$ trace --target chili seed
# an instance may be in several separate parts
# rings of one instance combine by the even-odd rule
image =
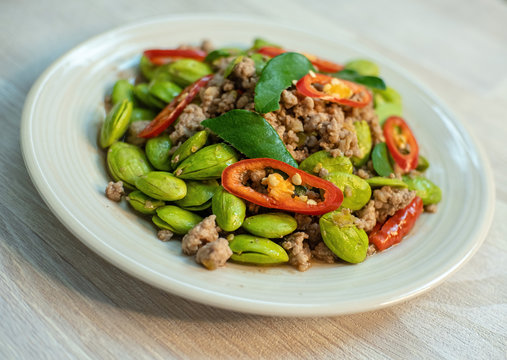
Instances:
[[[291,179],[293,184],[296,185],[301,185],[302,183],[302,179],[300,175],[301,174],[295,173],[297,174],[293,175],[292,179]]]
[[[278,179],[272,174],[271,173],[268,177],[268,184],[273,187],[276,187],[279,183]]]

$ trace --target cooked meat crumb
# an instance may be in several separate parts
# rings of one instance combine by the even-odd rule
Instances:
[[[203,109],[199,106],[195,104],[189,104],[183,111],[178,120],[174,126],[174,130],[169,135],[172,142],[175,144],[188,138],[198,131],[202,130],[201,122],[207,118],[203,112]]]
[[[308,234],[301,232],[296,232],[288,236],[287,236],[285,241],[283,241],[282,246],[284,249],[288,251],[289,259],[289,264],[293,265],[300,271],[304,271],[308,270],[311,266],[310,260],[312,255],[308,244],[303,240],[308,239]]]
[[[207,269],[212,270],[224,266],[227,261],[231,256],[233,252],[230,248],[228,240],[224,238],[218,238],[217,240],[210,242],[203,246],[197,251],[196,258],[196,262],[204,265]]]
[[[289,109],[294,106],[298,103],[298,100],[295,94],[286,90],[283,90],[281,97],[283,103],[287,109]]]
[[[170,240],[173,236],[174,234],[170,230],[162,229],[163,230],[159,230],[157,234],[158,239],[164,242],[166,242]]]
[[[367,232],[371,230],[376,224],[377,220],[376,215],[375,204],[374,200],[370,200],[365,207],[356,212],[356,218],[354,221],[356,226],[361,229],[365,230]]]
[[[214,47],[212,43],[209,39],[204,39],[201,44],[200,48],[205,51],[208,52],[210,52],[214,50]]]
[[[305,232],[308,236],[308,240],[307,240],[309,244],[312,248],[320,242],[322,238],[321,235],[319,221],[319,216],[312,216],[301,214],[295,214],[295,218],[298,224],[297,229]]]
[[[323,261],[327,263],[333,263],[337,260],[338,260],[337,256],[328,248],[324,242],[319,242],[311,252],[313,257],[319,260]]]
[[[321,168],[319,171],[319,177],[324,178],[328,176],[329,175],[329,171],[325,168]]]
[[[373,197],[375,202],[376,216],[377,221],[382,223],[386,220],[388,216],[392,216],[397,211],[405,207],[412,201],[415,196],[415,191],[411,191],[405,188],[394,188],[389,186],[385,186],[380,189],[374,190]]]
[[[376,254],[376,248],[374,244],[370,244],[367,250],[367,255],[370,256],[374,254],[375,252]]]
[[[359,169],[356,171],[356,175],[362,178],[362,179],[366,179],[370,178],[370,174],[365,170],[363,169]]]
[[[251,202],[245,201],[247,208],[249,213],[254,214],[255,214],[259,213],[260,207],[260,206]]]
[[[205,218],[185,235],[182,240],[182,248],[183,252],[187,255],[192,255],[196,254],[200,247],[207,243],[217,240],[219,236],[218,233],[217,227],[215,223],[216,215],[211,215]]]
[[[353,122],[365,119],[372,126],[376,123],[379,131],[377,119],[372,105],[359,109],[351,108],[334,103],[306,97],[298,93],[293,87],[282,93],[279,110],[265,114],[265,118],[275,129],[284,142],[291,155],[298,161],[302,161],[309,155],[319,150],[328,150],[334,156],[359,156],[359,150]]]
[[[241,109],[253,110],[254,106],[254,91],[258,78],[255,71],[255,64],[252,59],[245,57],[241,62],[236,65],[228,78],[224,78],[224,72],[230,62],[234,60],[234,56],[220,61],[217,67],[217,72],[212,80],[211,79],[206,88],[202,89],[200,93],[201,107],[204,115],[208,118],[216,117],[228,111],[236,108]]]
[[[138,146],[142,146],[146,143],[147,139],[139,137],[138,138],[138,134],[151,122],[148,120],[143,120],[139,121],[136,121],[130,124],[128,131],[128,134],[126,138],[126,142]]]
[[[126,193],[125,192],[123,187],[123,183],[122,181],[114,182],[110,181],[112,182],[109,182],[106,188],[105,193],[107,198],[113,201],[119,202],[121,200],[121,196]]]
[[[243,59],[234,67],[233,72],[234,77],[239,81],[241,88],[245,89],[249,89],[254,88],[258,80],[256,76],[255,62],[251,58],[247,57],[243,57]]]
[[[430,213],[436,213],[438,208],[437,204],[432,204],[424,206],[424,211]]]

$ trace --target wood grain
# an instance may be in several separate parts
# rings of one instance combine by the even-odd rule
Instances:
[[[505,147],[507,99],[507,31],[507,3],[499,0],[470,0],[465,7],[458,1],[397,1],[315,2],[293,1],[206,2],[202,1],[169,2],[158,0],[141,5],[138,0],[70,2],[59,0],[4,0],[0,5],[0,165],[0,359],[78,359],[257,358],[275,359],[332,358],[468,358],[505,359],[507,339],[507,221],[507,151]],[[26,94],[37,77],[51,62],[85,39],[117,26],[151,16],[193,12],[252,14],[281,22],[298,23],[313,30],[339,37],[343,30],[352,31],[371,47],[401,64],[418,77],[453,109],[482,144],[489,155],[497,186],[497,198],[494,221],[484,244],[470,262],[437,288],[409,302],[380,311],[341,317],[301,319],[263,317],[230,312],[194,303],[154,288],[130,276],[101,259],[82,244],[60,224],[43,202],[31,182],[23,163],[19,142],[20,115]]]

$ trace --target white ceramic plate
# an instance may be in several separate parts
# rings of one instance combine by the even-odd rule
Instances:
[[[259,314],[300,316],[345,314],[381,308],[415,296],[438,284],[472,256],[485,237],[491,221],[494,205],[492,175],[485,156],[463,126],[434,95],[420,85],[397,65],[363,47],[351,38],[341,36],[338,41],[320,37],[299,30],[257,20],[226,17],[191,17],[187,16],[152,20],[111,31],[87,41],[66,54],[45,71],[34,85],[26,101],[22,122],[22,146],[25,162],[34,183],[48,205],[65,226],[90,248],[120,268],[153,285],[192,300],[228,309]],[[405,114],[420,143],[422,152],[432,163],[427,175],[443,189],[443,200],[436,215],[424,214],[410,235],[398,246],[369,258],[360,265],[319,265],[302,274],[288,267],[260,268],[229,264],[224,269],[208,271],[194,263],[193,259],[182,255],[179,241],[164,243],[157,240],[154,227],[129,210],[106,199],[103,193],[108,180],[104,164],[104,156],[96,144],[98,128],[104,117],[103,98],[109,92],[120,72],[132,66],[144,48],[171,47],[183,43],[198,43],[204,36],[220,46],[240,45],[247,46],[255,36],[264,37],[292,49],[300,49],[341,62],[354,58],[370,58],[380,65],[384,79],[403,95]]]

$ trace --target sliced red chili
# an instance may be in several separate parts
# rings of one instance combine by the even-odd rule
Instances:
[[[308,58],[308,59],[319,71],[332,73],[337,72],[343,70],[344,66],[318,57],[312,54],[306,53],[300,53],[303,55]],[[291,51],[284,49],[270,46],[266,46],[261,48],[256,51],[259,53],[270,57],[274,57],[283,53]]]
[[[207,84],[214,75],[206,75],[187,87],[176,97],[138,134],[139,137],[148,138],[157,136],[167,128],[176,120],[186,107],[195,97],[199,92],[199,90]]]
[[[383,126],[383,132],[389,151],[396,163],[402,171],[407,172],[416,168],[418,163],[418,159],[419,149],[418,144],[413,133],[405,121],[401,117],[395,116],[390,116],[385,122]]]
[[[337,209],[341,204],[343,200],[343,195],[340,189],[330,182],[295,168],[281,161],[268,158],[257,158],[239,161],[227,167],[222,174],[222,184],[225,189],[231,193],[243,199],[264,207],[311,215],[320,215]],[[271,189],[268,184],[268,194],[258,192],[251,187],[244,184],[243,181],[248,171],[263,170],[269,168],[281,171],[289,176],[286,181],[277,173],[271,174],[278,176],[283,180],[279,185]],[[293,182],[308,188],[317,188],[324,191],[323,200],[318,202],[313,200],[308,200],[301,196],[294,195],[293,190]]]
[[[338,103],[344,105],[354,107],[363,107],[369,104],[372,99],[372,95],[365,87],[350,81],[335,78],[327,75],[310,73],[301,78],[296,85],[297,90],[302,94],[313,98],[317,98]],[[318,84],[324,87],[322,91],[316,89],[312,84]],[[359,100],[355,99],[360,96]]]
[[[199,61],[203,61],[207,54],[205,51],[198,49],[152,49],[146,50],[143,54],[154,64],[158,65],[162,65],[170,61],[175,59],[188,58],[194,59]]]
[[[257,50],[257,52],[263,55],[265,55],[269,57],[274,57],[286,52],[288,52],[289,51],[281,48],[269,46],[264,46],[266,47],[261,47],[261,48]]]
[[[380,229],[372,231],[369,236],[369,242],[375,245],[378,251],[382,251],[401,241],[410,231],[413,227],[416,221],[423,211],[423,203],[420,197],[416,196],[405,208],[399,210],[382,225]]]

